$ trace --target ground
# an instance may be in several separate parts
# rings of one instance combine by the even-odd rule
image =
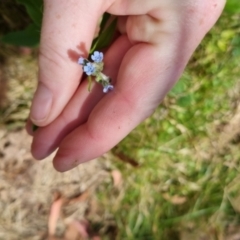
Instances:
[[[17,53],[6,59],[4,64],[1,69],[2,76],[7,80],[6,93],[6,98],[1,102],[3,107],[1,116],[0,139],[0,169],[1,173],[0,186],[0,239],[45,239],[49,236],[53,235],[63,237],[60,239],[81,239],[80,235],[94,234],[94,230],[89,231],[90,218],[96,223],[103,220],[98,215],[103,211],[99,209],[95,194],[96,189],[101,185],[108,183],[112,181],[111,172],[107,155],[78,167],[71,171],[64,173],[60,173],[55,170],[52,165],[52,159],[53,155],[42,161],[36,161],[32,156],[30,152],[31,138],[26,132],[24,128],[24,123],[28,114],[28,108],[34,89],[36,82],[36,58],[31,56],[31,50],[27,49],[21,49],[21,54]]]

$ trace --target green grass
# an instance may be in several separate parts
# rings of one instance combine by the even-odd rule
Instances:
[[[220,141],[224,136],[222,130],[228,123],[238,104],[237,94],[234,93],[239,85],[240,35],[240,26],[237,16],[224,13],[214,29],[208,35],[197,50],[181,79],[153,115],[132,132],[128,137],[121,142],[115,151],[119,152],[139,163],[140,167],[133,167],[118,160],[113,161],[113,167],[121,171],[124,183],[121,190],[115,190],[111,187],[106,187],[106,193],[99,195],[100,200],[114,216],[118,230],[116,239],[159,240],[166,240],[185,239],[182,233],[188,231],[190,225],[192,231],[199,229],[207,234],[208,239],[222,239],[226,231],[228,225],[240,224],[240,208],[238,204],[240,189],[240,177],[239,170],[240,154],[238,141],[233,139],[220,145]],[[191,240],[200,239],[192,237]]]

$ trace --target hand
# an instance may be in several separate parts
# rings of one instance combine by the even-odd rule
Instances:
[[[83,162],[96,158],[112,148],[143,120],[150,116],[181,75],[191,55],[204,36],[215,23],[222,11],[225,1],[221,0],[99,0],[59,0],[45,0],[44,15],[40,48],[39,65],[39,84],[32,104],[30,117],[32,122],[41,127],[34,134],[32,149],[33,156],[38,159],[45,158],[58,147],[60,147],[53,161],[54,167],[60,171],[66,171]],[[101,16],[105,11],[118,16],[118,28],[121,34],[106,51],[104,61],[105,65],[104,73],[113,79],[114,90],[106,94],[102,93],[101,85],[94,84],[92,91],[88,93],[86,80],[79,85],[82,74],[82,68],[77,63],[77,58],[82,55],[86,57],[85,51],[89,49],[94,36],[95,28]]]

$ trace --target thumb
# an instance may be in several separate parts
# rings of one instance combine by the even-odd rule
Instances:
[[[38,86],[34,96],[32,106],[31,105],[30,117],[33,123],[39,126],[44,126],[50,123],[59,115],[70,99],[77,88],[82,74],[82,69],[77,64],[77,60],[80,55],[86,55],[90,47],[98,21],[103,12],[102,1],[64,0],[44,0],[44,13],[40,45]]]

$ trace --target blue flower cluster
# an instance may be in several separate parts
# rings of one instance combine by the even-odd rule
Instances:
[[[103,87],[103,92],[106,93],[110,90],[114,90],[114,86],[110,84],[110,78],[104,74],[102,72],[104,64],[103,61],[104,56],[102,52],[95,51],[91,56],[91,59],[95,62],[90,62],[89,60],[82,57],[79,58],[77,63],[83,66],[83,70],[89,77],[91,76],[95,76],[96,78],[95,77],[96,82],[101,83]]]

